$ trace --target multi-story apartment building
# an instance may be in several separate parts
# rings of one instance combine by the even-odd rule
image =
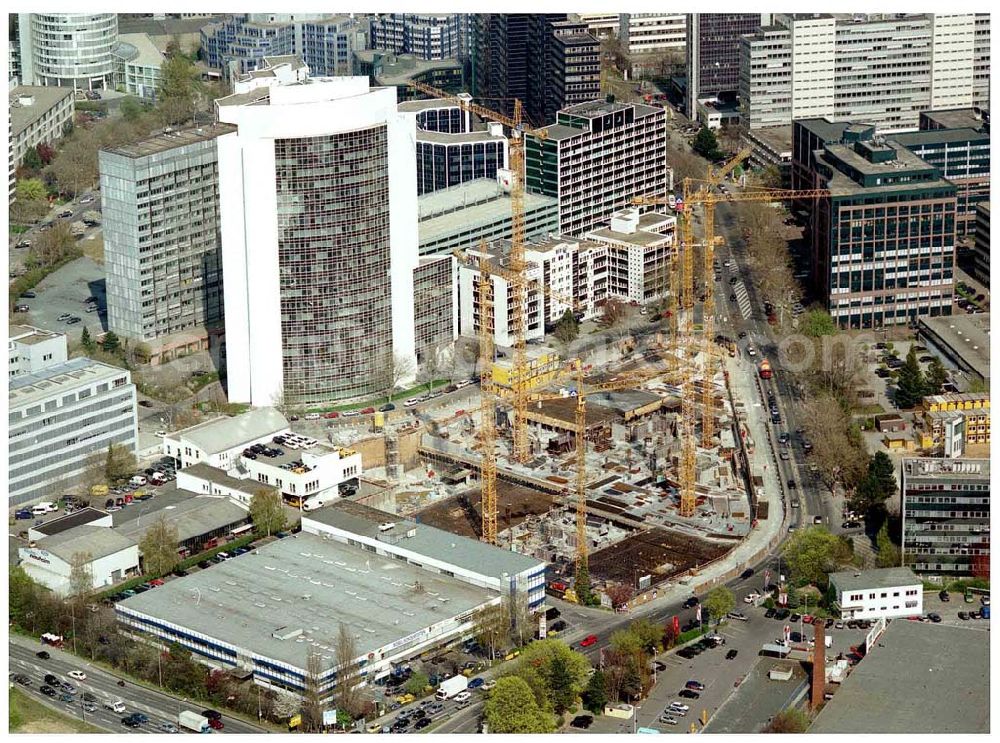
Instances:
[[[9,142],[11,163],[14,169],[20,166],[27,151],[42,143],[51,143],[63,136],[68,124],[72,124],[74,112],[74,91],[69,88],[34,86],[17,86],[9,93],[10,138]]]
[[[973,265],[972,270],[973,276],[988,288],[990,284],[990,202],[980,202],[976,208],[975,239],[973,249]]]
[[[770,22],[767,14],[751,13],[695,13],[688,16],[685,47],[687,75],[685,95],[685,110],[689,118],[693,118],[697,111],[697,104],[700,99],[713,98],[727,99],[734,97],[738,87],[739,73],[739,40],[741,36],[751,33]]]
[[[351,75],[353,52],[366,48],[366,38],[359,21],[347,16],[324,14],[246,14],[237,14],[222,22],[209,24],[201,29],[201,46],[205,61],[209,67],[227,72],[231,79],[256,69],[265,57],[296,55],[317,75]]]
[[[512,237],[511,194],[495,178],[473,180],[447,189],[426,193],[418,199],[419,252],[421,256],[450,254],[454,251]],[[558,232],[559,220],[558,202],[556,198],[529,192],[524,195],[524,230],[527,239],[542,238],[549,234]]]
[[[977,13],[975,21],[975,34],[973,56],[974,81],[973,86],[973,105],[982,109],[988,109],[990,105],[990,63],[991,59],[990,42],[990,13]]]
[[[844,143],[829,143],[813,153],[812,187],[830,190],[830,196],[807,202],[813,249],[813,279],[816,290],[836,323],[845,328],[874,328],[896,324],[914,324],[921,315],[951,315],[954,290],[955,223],[957,205],[955,185],[942,178],[940,172],[894,141],[875,136],[872,127],[853,126],[845,129]],[[796,133],[810,122],[796,122]]]
[[[740,65],[739,96],[745,122],[751,128],[788,125],[799,118],[826,117],[835,120],[857,120],[876,125],[880,131],[897,131],[917,128],[922,110],[972,107],[977,93],[976,71],[986,50],[976,47],[977,34],[988,36],[988,23],[984,29],[977,24],[977,13],[957,14],[873,14],[852,16],[825,14],[774,14],[774,23],[741,38],[739,46]]]
[[[8,349],[9,355],[8,373],[10,378],[40,372],[49,367],[67,362],[67,339],[65,334],[57,333],[26,325],[11,325],[9,329]]]
[[[112,444],[120,444],[135,453],[137,439],[137,417],[136,392],[128,371],[84,358],[75,359],[12,378],[9,383],[9,445],[8,498],[10,505],[18,505],[45,497],[55,501],[61,494],[58,489],[74,483],[88,468],[94,455],[100,456]]]
[[[21,13],[18,20],[21,73],[21,82],[28,85],[67,87],[77,89],[105,89],[111,86],[114,73],[114,50],[118,36],[118,22],[116,13],[66,14]]]
[[[165,60],[164,56],[153,43],[147,33],[120,34],[114,50],[115,65],[114,86],[117,90],[139,98],[155,99],[160,85],[161,75],[160,70]]]
[[[608,247],[599,244],[552,235],[546,238],[530,242],[525,248],[528,311],[525,321],[525,339],[540,339],[570,309],[581,320],[595,317],[600,313],[599,303],[607,297],[608,279]],[[479,336],[482,314],[479,292],[481,275],[477,258],[486,257],[495,268],[507,268],[510,260],[510,242],[506,240],[491,244],[484,250],[473,248],[467,251],[470,261],[459,266],[458,293],[460,335]],[[500,347],[511,347],[514,342],[513,314],[515,295],[507,279],[494,273],[491,277],[491,293],[494,342]]]
[[[208,331],[222,325],[223,306],[217,137],[235,130],[229,125],[217,124],[157,134],[142,141],[100,151],[99,164],[102,195],[108,327],[120,336],[148,342],[157,361],[169,359],[176,341],[186,351],[194,335],[202,348],[208,348]]]
[[[608,247],[608,284],[607,295],[642,304],[667,296],[669,289],[669,267],[676,258],[676,217],[650,212],[641,215],[637,208],[629,208],[611,216],[608,226],[587,233],[586,239]]]
[[[633,197],[650,194],[663,195],[667,189],[666,146],[666,116],[664,108],[614,102],[593,101],[563,109],[558,112],[555,124],[546,127],[546,138],[527,137],[525,142],[526,186],[529,191],[558,198],[560,218],[559,232],[568,236],[580,235],[609,221],[612,214],[631,205]]]
[[[229,399],[263,406],[279,400],[300,405],[359,397],[383,390],[395,356],[414,361],[414,269],[418,267],[415,117],[398,111],[395,89],[370,89],[366,78],[308,78],[307,70],[291,66],[238,82],[235,94],[216,101],[218,120],[235,125],[238,131],[218,137],[223,264],[228,277],[224,292]]]
[[[398,54],[410,54],[423,60],[436,60],[465,57],[466,52],[463,33],[466,19],[460,14],[379,13],[370,21],[370,49],[393,51]]]
[[[611,34],[620,34],[620,24],[621,14],[617,13],[574,13],[569,15],[570,19],[578,21],[585,24],[589,33],[599,38],[603,38]]]
[[[915,458],[903,460],[901,465],[902,521],[902,547],[903,563],[922,576],[935,576],[947,581],[963,577],[989,577],[990,509],[990,462],[985,459]]]

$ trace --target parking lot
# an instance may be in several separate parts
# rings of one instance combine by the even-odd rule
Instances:
[[[948,594],[949,599],[946,603],[940,599],[938,591],[923,593],[923,600],[924,616],[934,613],[941,617],[941,624],[989,631],[990,620],[981,618],[981,616],[964,620],[959,617],[960,612],[967,615],[971,612],[980,613],[983,608],[981,596],[975,595],[971,603],[966,602],[963,594],[952,592]]]
[[[792,625],[789,618],[782,620],[764,618],[765,609],[744,604],[737,609],[748,617],[748,621],[731,620],[717,632],[725,639],[725,644],[702,652],[693,658],[686,659],[673,652],[660,655],[655,659],[665,665],[665,669],[657,674],[654,687],[648,698],[639,703],[636,722],[599,716],[586,732],[599,733],[631,732],[633,726],[654,728],[666,733],[688,733],[692,722],[697,722],[700,730],[700,719],[703,709],[710,719],[723,705],[758,662],[762,646],[781,638],[785,624],[794,632],[801,632],[810,638],[814,629],[801,621]],[[840,653],[847,654],[852,646],[863,643],[867,630],[840,628],[831,627],[827,632],[833,645],[825,651],[828,658],[833,659]],[[665,708],[673,702],[681,702],[690,708],[685,715],[673,715],[678,724],[672,725],[659,720]],[[677,695],[688,681],[696,681],[705,686],[696,699],[686,699]],[[726,657],[732,650],[736,651],[735,658]],[[786,681],[782,687],[792,689]]]
[[[34,326],[51,331],[68,333],[73,340],[78,339],[85,326],[91,335],[96,336],[106,331],[107,323],[104,268],[90,258],[82,257],[65,265],[45,278],[33,291],[36,297],[19,299],[17,304],[28,305],[28,314],[14,314],[14,321],[30,322]],[[85,301],[89,297],[96,297],[99,311],[87,313]],[[78,317],[82,320],[72,325],[57,319],[63,314]]]

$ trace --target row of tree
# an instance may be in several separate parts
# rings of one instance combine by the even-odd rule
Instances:
[[[924,396],[928,395],[939,394],[947,380],[947,373],[938,357],[933,357],[925,374],[919,366],[915,344],[911,344],[903,366],[899,368],[896,382],[895,403],[898,408],[905,409],[911,408],[920,404]]]

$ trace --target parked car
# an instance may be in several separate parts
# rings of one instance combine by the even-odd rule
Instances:
[[[385,412],[394,411],[397,407],[392,403],[387,403],[379,408],[379,412]]]
[[[700,699],[700,694],[696,691],[686,688],[678,692],[678,696],[688,699]]]
[[[705,685],[701,682],[694,680],[690,680],[686,682],[685,687],[687,689],[691,689],[697,691],[702,691],[705,689]]]
[[[589,647],[595,644],[598,640],[596,635],[591,634],[584,638],[580,643],[580,647]]]
[[[693,608],[699,604],[699,599],[695,596],[691,596],[683,604],[684,608]]]
[[[946,590],[942,590],[939,594],[939,599],[943,602],[949,602],[950,600],[949,594]]]
[[[570,726],[577,729],[587,729],[592,725],[594,718],[590,715],[579,715],[571,720]]]
[[[734,648],[729,650],[725,656],[726,660],[731,660],[736,658],[738,654],[738,650]]]

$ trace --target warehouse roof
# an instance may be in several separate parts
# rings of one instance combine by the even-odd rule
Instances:
[[[972,128],[978,130],[984,126],[984,118],[982,112],[973,108],[952,109],[931,111],[925,111],[920,114],[922,124],[927,123],[935,125],[940,128]]]
[[[139,541],[157,519],[163,516],[171,526],[176,527],[179,544],[212,532],[246,522],[249,518],[248,511],[227,497],[219,496],[200,495],[176,502],[156,510],[152,506],[147,510],[131,508],[115,513],[115,531]]]
[[[977,629],[899,620],[893,620],[877,643],[840,686],[839,690],[820,712],[808,732],[876,734],[883,733],[945,733],[952,734],[987,733],[990,729],[989,633]]]
[[[953,315],[934,317],[924,317],[920,319],[921,332],[937,345],[942,346],[941,351],[956,358],[986,381],[990,378],[990,312],[973,315]]]
[[[477,573],[498,578],[505,574],[513,575],[535,568],[544,568],[544,562],[526,555],[496,547],[477,540],[456,535],[441,529],[422,524],[352,501],[341,500],[328,507],[304,516],[303,521],[311,520],[371,538],[378,538],[384,535],[379,526],[388,522],[394,522],[393,532],[401,534],[414,533],[404,538],[407,551],[462,567]]]
[[[990,142],[990,136],[988,132],[982,132],[969,128],[942,129],[928,130],[888,135],[890,140],[894,140],[906,147],[911,147],[920,145],[944,143],[975,142]]]
[[[20,375],[9,380],[9,405],[11,409],[26,407],[64,393],[68,390],[128,376],[128,371],[83,357],[79,357],[31,374]]]
[[[849,571],[830,573],[829,579],[841,592],[846,591],[889,588],[907,585],[920,585],[921,581],[910,568],[902,567],[893,567],[889,568],[859,571]]]
[[[240,479],[229,475],[221,469],[209,465],[203,461],[184,468],[183,472],[189,475],[203,479],[215,484],[225,486],[234,490],[252,495],[262,490],[271,491],[276,489],[252,479]]]
[[[287,430],[289,426],[288,422],[278,410],[272,407],[265,407],[252,409],[235,417],[222,417],[207,421],[171,434],[168,438],[186,440],[210,455],[239,447],[257,439]]]
[[[324,670],[336,665],[336,638],[342,622],[356,639],[359,654],[375,651],[457,615],[465,614],[496,599],[497,593],[349,545],[302,532],[121,602],[117,608],[167,620],[182,628],[225,642],[245,651],[304,669],[310,645],[321,651]]]
[[[82,525],[39,539],[36,543],[37,548],[50,552],[66,562],[72,562],[74,554],[83,553],[88,554],[91,561],[115,554],[132,546],[136,546],[137,542],[109,527]]]
[[[82,525],[86,525],[108,516],[107,512],[88,507],[33,527],[31,530],[46,536],[51,536],[74,528]]]
[[[11,135],[15,138],[66,98],[70,98],[69,118],[72,119],[74,89],[66,87],[30,86],[18,86],[9,92],[9,111],[11,127]],[[23,96],[29,96],[33,98],[31,105],[20,105],[19,98]]]

